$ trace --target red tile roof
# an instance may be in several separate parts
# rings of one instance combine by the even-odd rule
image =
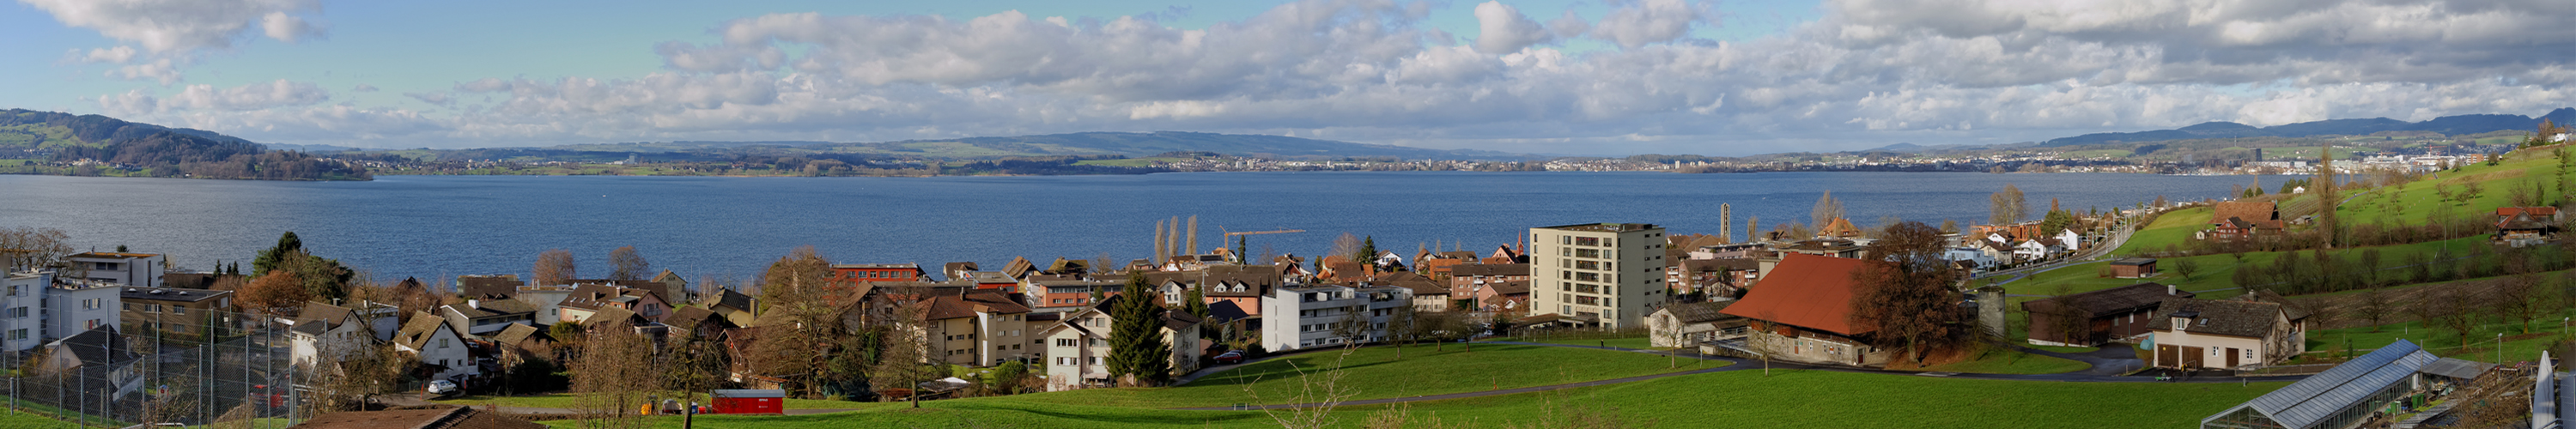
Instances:
[[[1856,326],[1851,321],[1851,304],[1859,286],[1852,277],[1870,261],[1792,253],[1783,255],[1783,259],[1740,300],[1722,311],[1726,314],[1826,331],[1848,336],[1875,331],[1874,327]]]

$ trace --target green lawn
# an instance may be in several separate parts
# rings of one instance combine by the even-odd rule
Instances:
[[[565,393],[550,394],[500,397],[486,396],[468,396],[451,399],[432,401],[439,403],[462,405],[496,405],[510,407],[553,408],[576,408],[576,395]],[[854,409],[865,408],[880,405],[872,403],[826,400],[796,399],[785,399],[783,406],[787,409]]]
[[[1345,386],[1356,390],[1356,399],[1397,397],[1481,391],[1599,380],[1711,367],[1725,362],[1682,359],[1678,369],[1669,367],[1671,360],[1664,356],[1645,353],[1521,345],[1475,344],[1469,349],[1453,343],[1440,353],[1429,346],[1409,346],[1399,361],[1394,347],[1368,347],[1357,349],[1343,362]],[[1018,395],[1007,398],[1022,402],[1139,407],[1181,407],[1226,406],[1239,403],[1284,402],[1299,386],[1294,368],[1315,368],[1329,364],[1342,354],[1330,351],[1298,355],[1254,364],[1206,377],[1181,387],[1096,389]],[[1258,395],[1245,391],[1248,383]]]
[[[2518,321],[2481,323],[2468,334],[2466,344],[2462,344],[2460,333],[2441,326],[2410,321],[2394,323],[2373,327],[2310,330],[2306,341],[2310,352],[2329,352],[2340,356],[2348,343],[2352,349],[2375,349],[2402,338],[2415,343],[2438,355],[2480,362],[2496,362],[2499,356],[2496,348],[2499,337],[2511,339],[2503,342],[2502,358],[2506,363],[2536,360],[2541,350],[2567,330],[2560,325],[2564,317],[2576,317],[2576,310],[2559,310],[2532,322],[2528,330]],[[2392,318],[2407,318],[2401,315]]]
[[[1781,370],[1769,376],[1751,369],[1576,389],[1411,404],[1409,413],[1418,420],[1433,418],[1452,426],[1481,427],[1517,424],[1551,427],[1566,415],[1581,412],[1605,414],[1636,427],[1790,428],[1906,427],[1911,428],[1997,428],[2189,427],[2200,419],[2287,384],[2279,381],[2252,385],[2181,383],[2081,383],[1975,380],[1913,376]],[[1275,421],[1258,411],[1183,411],[1027,402],[1016,396],[929,402],[924,409],[893,408],[812,416],[702,416],[698,423],[710,427],[743,428],[900,427],[1015,427],[1024,428],[1279,427]],[[1355,427],[1387,406],[1348,406],[1334,412],[1339,427]],[[679,427],[678,418],[658,418],[656,427]]]
[[[36,429],[40,428],[51,429],[56,428],[75,427],[70,421],[52,419],[25,413],[17,413],[0,411],[0,429]]]
[[[1644,337],[1629,337],[1625,338],[1593,339],[1526,339],[1510,338],[1498,339],[1493,341],[1518,341],[1538,343],[1576,345],[1589,346],[1603,346],[1636,349],[1659,349],[1652,346],[1651,339]]]
[[[2206,227],[2208,219],[2213,213],[2210,207],[2194,207],[2167,212],[2157,217],[2155,221],[2131,236],[2114,254],[2123,255],[2165,251],[2167,245],[2182,246],[2191,239],[2192,233]]]

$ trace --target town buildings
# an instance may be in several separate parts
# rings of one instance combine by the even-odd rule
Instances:
[[[1109,342],[1114,323],[1110,311],[1123,296],[1112,296],[1098,303],[1074,312],[1060,313],[1057,322],[1041,331],[1039,335],[1045,345],[1047,390],[1054,391],[1113,386],[1118,382],[1108,370]],[[1157,331],[1171,352],[1169,364],[1173,374],[1186,374],[1197,370],[1204,348],[1197,333],[1201,321],[1186,313],[1165,311],[1155,316],[1163,323]]]
[[[234,331],[237,316],[227,311],[233,308],[231,291],[131,286],[121,288],[120,305],[124,308],[120,318],[129,328],[130,335],[154,335],[154,331],[167,335],[200,338],[208,338]]]
[[[1003,295],[985,291],[955,296],[936,296],[918,301],[913,305],[922,318],[920,332],[932,360],[950,364],[981,367],[995,365],[1005,362],[1034,360],[1040,351],[1034,349],[1027,317],[1032,310]]]
[[[1664,277],[1664,229],[1651,224],[1601,223],[1530,228],[1533,314],[1553,313],[1560,316],[1558,320],[1609,328],[1636,327],[1643,316],[1667,299]]]

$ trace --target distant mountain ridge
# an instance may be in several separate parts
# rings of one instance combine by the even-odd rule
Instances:
[[[2098,133],[2048,140],[2040,146],[2061,146],[2110,143],[2134,143],[2194,139],[2255,137],[2305,137],[2329,135],[2363,135],[2391,131],[2422,131],[2453,135],[2461,135],[2510,130],[2533,130],[2543,118],[2562,125],[2576,120],[2576,108],[2558,108],[2538,117],[2506,114],[2481,114],[2446,116],[2420,122],[2410,122],[2385,118],[2351,119],[2337,119],[2259,127],[2230,122],[2207,122],[2177,129],[2118,133]]]

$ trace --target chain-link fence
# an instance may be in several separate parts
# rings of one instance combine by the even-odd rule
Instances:
[[[129,321],[121,326],[97,328],[47,342],[34,348],[11,354],[4,389],[7,412],[33,414],[63,421],[65,427],[113,427],[165,423],[241,428],[275,428],[289,426],[307,416],[310,388],[299,390],[296,386],[307,384],[291,361],[292,337],[283,324],[246,313],[194,310],[185,316],[157,315],[147,321]]]

